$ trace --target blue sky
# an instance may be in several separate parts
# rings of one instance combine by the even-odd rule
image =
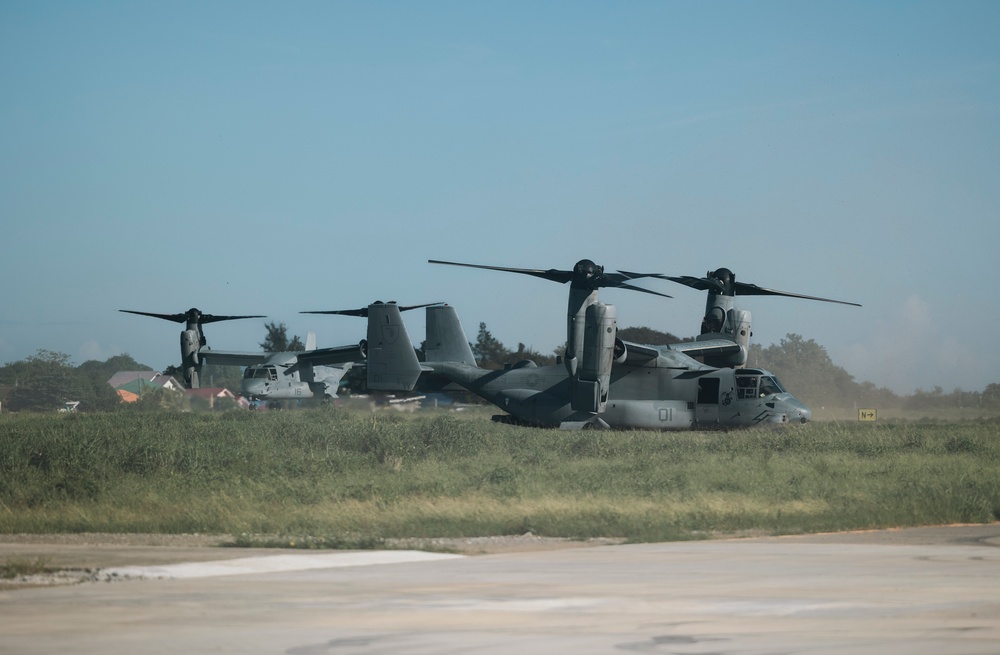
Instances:
[[[568,268],[584,257],[614,269],[696,276],[722,266],[761,286],[858,302],[862,308],[776,298],[749,298],[755,341],[767,347],[792,332],[817,341],[855,378],[906,393],[918,388],[979,390],[1000,379],[1000,307],[993,278],[1000,221],[1000,2],[384,2],[5,2],[0,9],[0,268],[4,289],[0,328],[0,362],[16,361],[43,349],[68,353],[76,364],[125,352],[158,369],[178,361],[177,325],[116,311],[182,312],[192,305],[212,314],[264,314],[298,334],[315,331],[321,347],[354,343],[365,333],[358,318],[300,315],[300,311],[359,307],[377,299],[412,304],[444,300],[456,306],[472,339],[482,321],[501,342],[549,352],[565,339],[566,287],[524,276],[429,265],[428,258],[527,268]],[[702,293],[660,280],[644,284],[675,299],[606,289],[601,299],[617,306],[620,326],[645,325],[684,336],[696,334],[705,305]],[[262,319],[208,326],[210,346],[253,351],[265,335]],[[415,311],[407,320],[415,342],[423,337],[423,315]]]

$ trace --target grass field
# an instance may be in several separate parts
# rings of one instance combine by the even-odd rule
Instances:
[[[823,422],[786,428],[723,432],[567,432],[496,425],[484,414],[367,412],[335,409],[276,412],[176,413],[121,412],[86,415],[0,415],[0,533],[96,532],[208,533],[230,535],[243,544],[266,540],[306,547],[364,546],[389,537],[455,537],[531,533],[574,538],[617,537],[633,541],[659,541],[745,533],[780,534],[934,524],[991,522],[1000,519],[1000,421],[986,420],[951,423],[891,423]]]

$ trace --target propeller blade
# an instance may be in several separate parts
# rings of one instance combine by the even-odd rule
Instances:
[[[610,274],[613,275],[619,275],[626,279],[636,279],[650,277],[657,278],[661,278],[665,277],[661,274],[653,273],[639,273],[627,271],[618,271],[618,274]]]
[[[344,310],[308,311],[304,311],[299,313],[308,314],[344,315],[358,317],[367,317],[369,314],[369,307],[364,308]],[[434,302],[430,303],[407,306],[399,306],[400,312],[432,306],[441,305],[446,304],[442,302]]]
[[[727,293],[727,288],[732,290],[730,295],[736,296],[740,295],[779,296],[814,300],[860,307],[863,305],[856,303],[788,292],[765,288],[754,284],[737,282],[731,270],[722,268],[714,272],[709,272],[707,277],[653,275],[653,277],[675,282],[699,290],[723,294]]]
[[[339,315],[343,315],[359,317],[368,317],[368,308],[348,310],[304,311],[298,313],[307,314],[316,314]]]
[[[734,290],[740,295],[761,295],[780,296],[821,301],[860,307],[863,305],[856,303],[793,293],[764,288],[753,284],[738,282],[734,282]]]
[[[249,315],[227,316],[218,316],[203,314],[200,321],[203,324],[224,321],[257,318],[265,318],[267,315]]]
[[[573,270],[549,269],[527,269],[469,264],[436,260],[427,260],[431,263],[450,265],[524,274],[560,283],[570,282],[573,288],[594,290],[600,288],[622,288],[670,298],[671,296],[628,284],[630,280],[645,277],[656,277],[658,274],[650,274],[619,271],[605,273],[603,268],[587,258],[576,263]]]
[[[662,297],[669,298],[673,298],[673,296],[654,291],[629,284],[625,283],[620,283],[612,286],[617,288],[621,288],[645,293]]]
[[[253,318],[264,318],[267,316],[261,315],[219,316],[207,314],[202,314],[197,308],[193,308],[183,313],[169,314],[165,314],[127,310],[118,310],[122,312],[152,317],[179,323],[193,321],[197,324],[204,324],[223,321]]]
[[[690,276],[676,276],[656,275],[657,278],[675,282],[698,290],[709,291],[714,291],[721,294],[724,290],[724,284],[715,278],[697,278]]]
[[[120,312],[129,313],[163,319],[174,322],[186,322],[186,314],[162,314],[138,311],[130,310],[119,310]]]
[[[427,260],[430,263],[466,267],[505,272],[511,272],[529,275],[560,283],[570,282],[573,278],[573,272],[569,271],[554,269],[529,269],[502,267],[470,264],[444,261],[438,260]]]

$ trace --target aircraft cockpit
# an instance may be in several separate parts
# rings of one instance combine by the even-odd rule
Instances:
[[[275,365],[255,365],[246,367],[243,375],[243,379],[257,379],[275,381],[278,379]]]
[[[787,392],[775,376],[766,371],[754,369],[738,369],[736,375],[737,399],[751,399]]]

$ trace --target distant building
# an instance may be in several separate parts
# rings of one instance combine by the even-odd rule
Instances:
[[[249,409],[249,402],[244,398],[234,394],[226,388],[214,388],[186,389],[172,377],[155,371],[119,371],[108,380],[108,384],[114,388],[123,402],[135,402],[141,399],[144,393],[159,389],[166,389],[181,394],[190,401],[194,401],[211,409],[215,408],[217,399],[225,399],[230,400],[238,406],[245,409]]]
[[[137,402],[140,398],[138,394],[133,393],[124,389],[117,389],[116,392],[123,402]]]
[[[200,399],[208,403],[209,408],[214,408],[217,399],[227,399],[232,401],[242,408],[249,409],[249,401],[244,397],[235,395],[229,390],[225,388],[200,388],[198,389],[185,389],[184,394],[191,399]]]
[[[124,402],[133,402],[139,399],[145,391],[156,389],[168,389],[172,391],[183,391],[183,387],[174,378],[155,371],[119,371],[108,380],[108,384],[116,390]]]

